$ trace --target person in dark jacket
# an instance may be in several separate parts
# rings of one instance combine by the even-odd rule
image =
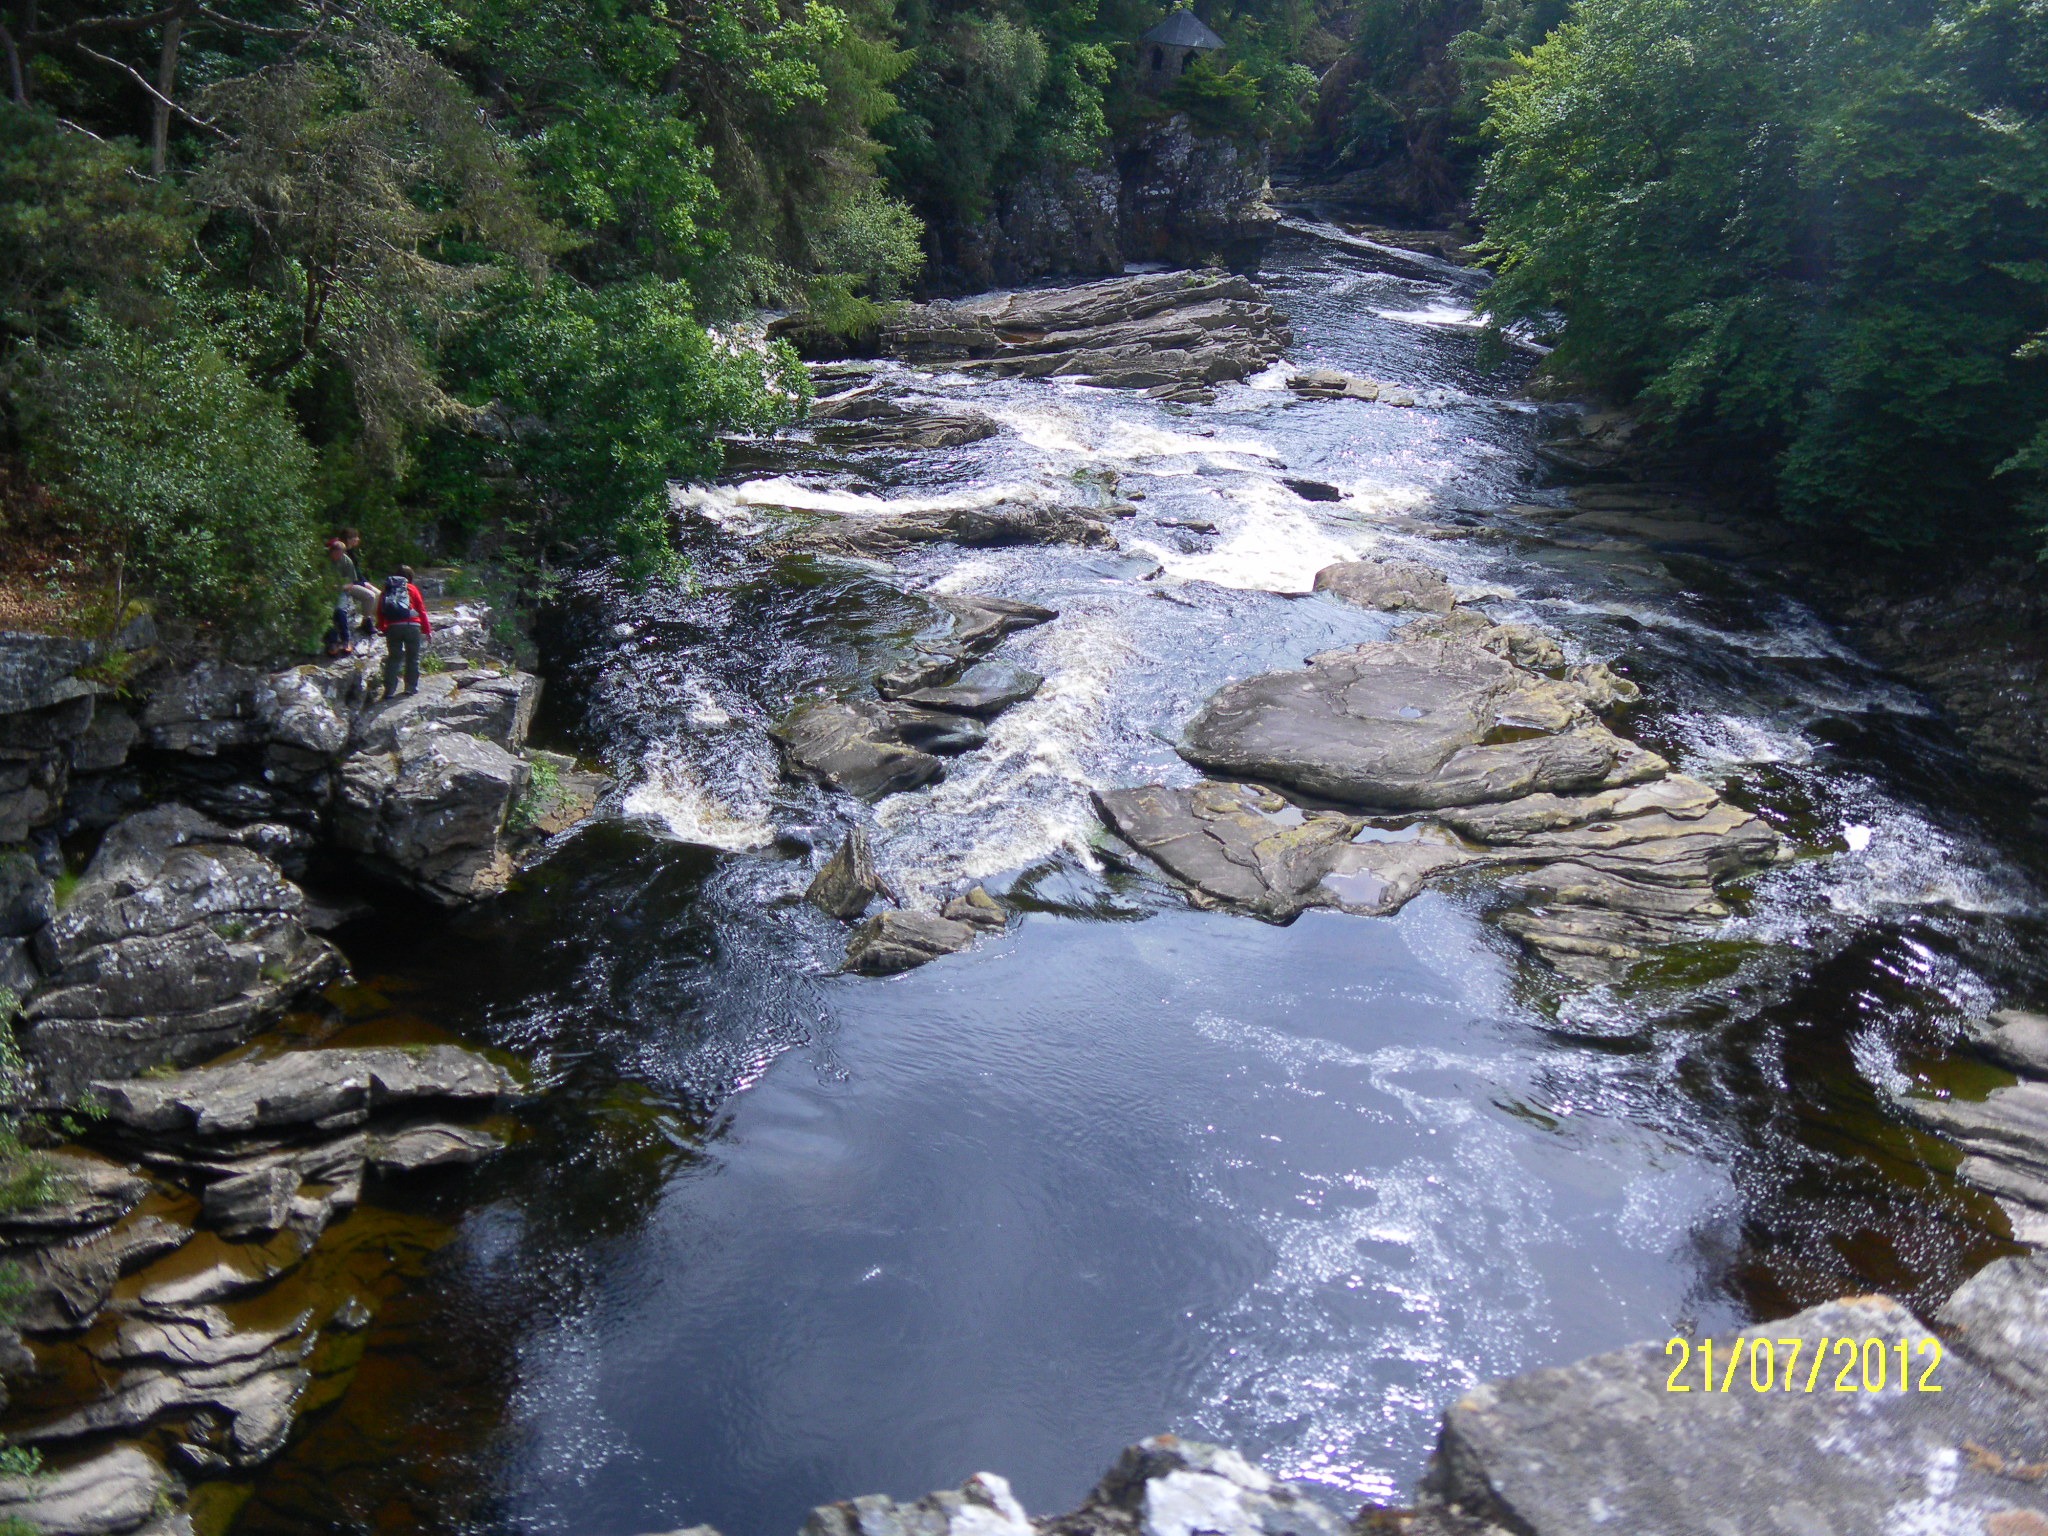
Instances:
[[[418,693],[420,662],[423,641],[431,635],[431,622],[424,599],[414,581],[411,567],[403,566],[387,578],[377,603],[377,628],[386,637],[387,651],[384,668],[384,698],[396,696],[402,668],[406,697]]]
[[[354,606],[353,590],[362,579],[342,537],[335,537],[328,541],[329,576],[334,595],[330,629],[326,638],[326,653],[330,658],[348,655],[352,648],[353,631],[351,610]]]

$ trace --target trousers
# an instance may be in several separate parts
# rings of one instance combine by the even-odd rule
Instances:
[[[423,635],[419,623],[394,624],[386,630],[387,652],[384,665],[384,694],[387,698],[396,694],[402,669],[406,693],[415,693],[418,688]]]

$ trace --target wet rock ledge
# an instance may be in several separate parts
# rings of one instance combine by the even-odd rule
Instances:
[[[285,1012],[347,967],[323,932],[343,916],[301,885],[313,867],[452,907],[487,898],[593,807],[604,781],[525,744],[540,684],[510,664],[471,652],[481,620],[475,611],[438,603],[438,655],[415,697],[380,699],[374,657],[268,671],[214,662],[149,665],[146,630],[124,638],[148,669],[120,696],[80,675],[100,649],[31,634],[0,637],[7,692],[0,700],[0,825],[16,846],[0,849],[0,982],[20,1003],[13,1025],[23,1061],[0,1111],[40,1144],[68,1124],[81,1144],[1,1149],[0,1256],[20,1290],[0,1339],[0,1407],[10,1407],[8,1441],[46,1456],[42,1473],[0,1485],[0,1516],[63,1534],[190,1530],[179,1505],[190,1481],[261,1464],[283,1447],[295,1418],[345,1385],[370,1304],[315,1244],[375,1180],[478,1161],[503,1147],[522,1082],[508,1066],[456,1045],[339,1047],[271,1030]]]
[[[814,1509],[801,1536],[1571,1536],[1901,1536],[1910,1532],[2029,1536],[2048,1534],[2048,1260],[1999,1260],[1964,1286],[1928,1326],[1886,1296],[1849,1298],[1713,1341],[1716,1390],[1703,1389],[1700,1345],[1694,1340],[1685,1392],[1668,1390],[1677,1356],[1660,1340],[1478,1387],[1446,1410],[1435,1453],[1409,1509],[1366,1507],[1346,1522],[1300,1487],[1275,1479],[1234,1451],[1162,1434],[1127,1448],[1078,1510],[1031,1519],[1000,1476],[981,1472],[959,1487],[905,1502],[874,1494]],[[1853,1391],[1835,1391],[1838,1340],[1854,1340]],[[1861,1381],[1866,1344],[1887,1362],[1886,1387],[1868,1391]],[[1925,1377],[1942,1392],[1899,1391],[1896,1366],[1903,1344],[1915,1383]],[[1810,1364],[1824,1346],[1824,1367],[1806,1391]],[[1727,1391],[1718,1385],[1731,1359],[1738,1367]]]

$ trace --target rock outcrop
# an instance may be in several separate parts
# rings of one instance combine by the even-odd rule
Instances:
[[[959,446],[997,435],[998,423],[980,412],[919,409],[868,385],[823,398],[813,405],[809,414],[815,441],[834,446],[873,451],[912,451]]]
[[[1192,266],[1221,262],[1244,269],[1255,262],[1278,217],[1270,205],[1266,151],[1230,135],[1199,133],[1185,115],[1176,114],[1138,126],[1113,146],[1112,163],[1093,168],[1049,169],[1023,175],[999,190],[990,218],[939,229],[939,278],[958,292],[1021,285],[1052,276],[1111,276],[1137,261]]]
[[[1430,636],[1371,643],[1312,657],[1306,671],[1269,674],[1228,685],[1186,727],[1181,754],[1198,767],[1284,786],[1376,811],[1425,810],[1507,800],[1530,794],[1584,792],[1658,777],[1667,767],[1656,755],[1626,742],[1598,723],[1583,690],[1518,666],[1470,637]]]
[[[1193,900],[1284,921],[1313,906],[1379,916],[1398,910],[1431,880],[1478,868],[1502,871],[1513,905],[1500,922],[1558,970],[1584,981],[1614,978],[1659,945],[1704,935],[1728,913],[1718,886],[1781,858],[1781,841],[1764,822],[1605,727],[1598,714],[1636,697],[1633,686],[1596,663],[1562,677],[1564,656],[1546,636],[1460,612],[1418,619],[1395,638],[1313,657],[1307,671],[1265,675],[1223,688],[1187,727],[1181,755],[1241,782],[1100,791],[1095,803],[1107,826],[1187,887]],[[1368,595],[1436,592],[1418,577],[1371,567]],[[1281,786],[1324,803],[1301,806],[1269,786]]]
[[[1908,1097],[1901,1102],[1911,1117],[1955,1143],[1966,1154],[1956,1171],[1959,1179],[1995,1196],[2008,1211],[2016,1236],[2036,1244],[2048,1244],[2048,1017],[2018,1010],[2004,1010],[1994,1014],[1973,1042],[1985,1055],[2020,1075],[2020,1083],[1992,1089],[1983,1099]]]
[[[1527,1536],[1574,1536],[1585,1531],[1827,1533],[1831,1536],[1890,1536],[1913,1529],[2029,1536],[2048,1527],[2048,1263],[2001,1259],[1965,1285],[1928,1327],[1891,1299],[1872,1295],[1832,1303],[1712,1341],[1715,1386],[1704,1385],[1704,1344],[1682,1356],[1659,1341],[1485,1385],[1450,1406],[1417,1511],[1378,1515],[1378,1527],[1424,1536],[1510,1531]],[[1898,1386],[1902,1357],[1916,1390]]]
[[[1288,341],[1287,324],[1247,279],[1216,272],[1176,272],[1112,280],[1068,289],[1013,292],[908,307],[890,316],[879,342],[885,354],[914,362],[1011,377],[1076,379],[1099,386],[1142,389],[1239,381],[1277,362]]]
[[[337,952],[302,926],[306,898],[268,857],[244,845],[239,835],[182,806],[170,805],[132,818],[107,835],[67,906],[34,935],[36,959],[44,980],[24,1001],[25,1051],[57,1096],[71,1098],[93,1078],[200,1060],[248,1038],[300,994],[340,969]]]
[[[1288,386],[1298,397],[1314,400],[1345,399],[1411,409],[1418,404],[1413,391],[1400,386],[1332,369],[1312,369],[1290,375]]]
[[[928,784],[945,776],[945,764],[938,757],[905,744],[887,707],[877,702],[824,700],[802,706],[775,731],[792,767],[821,783],[871,801]]]
[[[312,1359],[324,1333],[358,1330],[370,1316],[362,1303],[316,1287],[291,1290],[322,1229],[356,1205],[366,1178],[472,1162],[501,1146],[500,1135],[477,1119],[517,1094],[518,1083],[506,1069],[457,1046],[290,1051],[186,1071],[97,1081],[92,1087],[105,1110],[94,1137],[133,1164],[77,1152],[48,1155],[45,1199],[0,1221],[0,1243],[25,1280],[20,1326],[43,1345],[68,1338],[89,1357],[91,1390],[15,1421],[12,1440],[56,1452],[144,1434],[191,1472],[206,1474],[258,1465],[281,1449],[314,1384]],[[131,1445],[73,1471],[0,1493],[30,1520],[60,1530],[135,1530],[132,1491],[147,1487],[150,1517],[176,1520],[169,1503],[181,1487],[144,1449]],[[155,1213],[177,1206],[183,1193],[185,1220]]]
[[[1114,536],[1091,508],[1033,500],[1018,500],[963,507],[914,508],[910,510],[819,514],[805,527],[780,541],[792,551],[885,558],[920,545],[943,543],[986,548],[1052,544],[1104,547],[1114,545]]]
[[[1420,562],[1395,559],[1368,559],[1330,565],[1317,573],[1312,588],[1359,606],[1386,611],[1409,611],[1449,614],[1457,602],[1443,574]]]

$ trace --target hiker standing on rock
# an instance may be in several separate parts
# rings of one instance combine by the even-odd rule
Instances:
[[[414,581],[412,567],[400,566],[387,580],[377,602],[376,617],[378,631],[386,636],[387,650],[384,668],[384,698],[396,697],[402,667],[406,697],[418,694],[422,642],[431,635],[431,624],[425,601]]]
[[[332,658],[347,655],[352,652],[354,632],[351,620],[351,607],[360,607],[362,619],[367,623],[372,613],[376,590],[364,582],[343,536],[338,535],[328,541],[329,576],[334,588],[334,602],[326,646],[327,655]]]

